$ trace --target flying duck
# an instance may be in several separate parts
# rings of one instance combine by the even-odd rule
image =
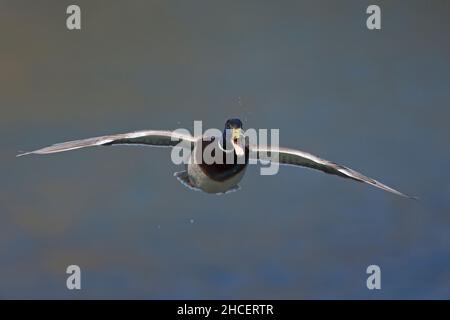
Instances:
[[[200,190],[207,193],[220,194],[235,191],[240,188],[238,184],[243,177],[252,155],[258,159],[263,161],[262,153],[267,156],[264,160],[271,159],[268,155],[275,155],[277,160],[280,164],[306,167],[368,184],[394,194],[408,198],[413,198],[377,181],[349,168],[330,161],[325,160],[309,153],[295,149],[276,147],[261,147],[250,145],[243,135],[243,125],[239,119],[228,119],[221,137],[212,137],[206,136],[196,137],[176,131],[150,130],[139,131],[121,134],[109,135],[65,142],[56,144],[37,150],[17,155],[22,156],[30,154],[48,154],[88,147],[97,146],[126,145],[140,145],[174,147],[181,142],[186,146],[191,149],[190,158],[186,165],[186,170],[174,173],[174,176],[184,185],[194,190]],[[223,161],[202,161],[207,147],[213,149],[212,156]],[[227,157],[231,157],[234,161],[225,161]],[[217,149],[219,154],[214,154]]]

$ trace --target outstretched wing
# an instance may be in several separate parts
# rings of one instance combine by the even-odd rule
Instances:
[[[281,164],[307,167],[325,172],[325,173],[332,174],[366,183],[381,189],[404,197],[416,199],[415,197],[411,197],[400,192],[392,188],[349,168],[318,157],[309,153],[294,149],[286,148],[253,147],[252,147],[251,149],[250,155],[256,155],[257,159],[266,160],[276,160]]]
[[[79,140],[70,141],[56,144],[40,149],[33,151],[20,154],[17,156],[21,156],[31,154],[47,154],[60,152],[82,148],[96,146],[127,144],[145,145],[154,146],[164,146],[168,147],[177,145],[181,142],[193,145],[195,138],[190,135],[180,133],[172,131],[150,130],[145,130],[143,131],[139,131],[128,133],[102,136]]]

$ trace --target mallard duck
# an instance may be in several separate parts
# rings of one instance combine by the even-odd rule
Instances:
[[[239,189],[239,183],[243,177],[252,155],[262,161],[261,155],[276,155],[275,159],[281,164],[312,168],[327,173],[365,183],[402,197],[413,198],[377,181],[349,168],[297,149],[262,147],[250,145],[243,135],[243,125],[239,119],[230,119],[226,121],[222,137],[194,137],[189,134],[180,133],[177,131],[147,130],[121,134],[109,135],[65,142],[56,144],[37,150],[20,154],[18,156],[33,154],[48,154],[88,147],[97,146],[126,145],[132,144],[139,145],[174,147],[181,142],[191,148],[190,158],[184,171],[177,172],[173,175],[184,185],[192,189],[215,194],[228,193]],[[232,163],[225,161],[208,162],[198,158],[204,156],[205,149],[212,146],[221,154],[212,154],[218,159],[224,159],[230,155],[233,159]]]

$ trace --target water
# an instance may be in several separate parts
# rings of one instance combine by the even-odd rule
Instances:
[[[450,90],[449,1],[382,2],[382,31],[372,32],[365,28],[366,1],[329,1],[237,2],[131,2],[79,1],[82,12],[82,31],[69,32],[64,28],[65,4],[53,2],[12,1],[0,3],[0,68],[1,142],[0,227],[0,297],[11,298],[450,298],[450,185],[449,112]],[[284,166],[276,176],[261,177],[257,167],[249,168],[240,191],[218,197],[188,190],[171,175],[181,169],[171,163],[169,150],[137,147],[96,148],[46,156],[14,157],[21,150],[27,151],[65,140],[144,129],[175,129],[181,125],[191,129],[194,120],[204,120],[203,128],[222,128],[226,119],[241,114],[247,128],[280,128],[280,144],[299,148],[349,166],[409,194],[420,196],[421,202],[405,200],[364,185],[309,170]],[[82,291],[76,292],[66,290],[66,268],[75,263],[82,269]],[[375,263],[382,269],[382,291],[366,290],[366,268]]]

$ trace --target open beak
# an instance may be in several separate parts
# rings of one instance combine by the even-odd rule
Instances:
[[[242,145],[241,144],[242,139],[241,138],[241,129],[239,128],[233,128],[232,130],[231,137],[231,141],[232,143],[237,156],[239,157],[244,156],[244,152],[245,153]]]

